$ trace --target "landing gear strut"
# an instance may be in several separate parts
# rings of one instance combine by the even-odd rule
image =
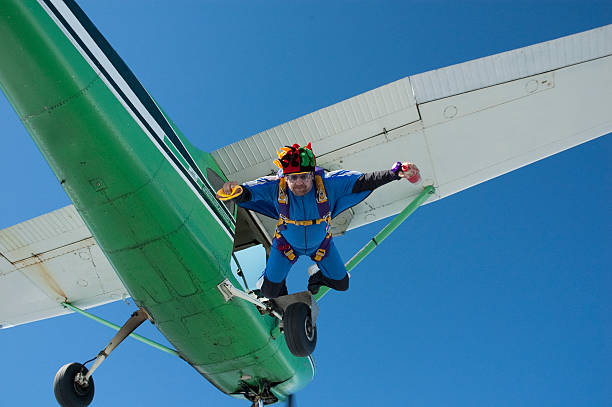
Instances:
[[[92,374],[109,355],[122,341],[148,318],[146,313],[142,310],[137,310],[130,318],[109,343],[98,355],[89,371],[83,364],[77,363],[72,363],[65,365],[57,372],[54,382],[54,393],[59,404],[63,407],[87,407],[91,402],[94,395],[94,384]]]

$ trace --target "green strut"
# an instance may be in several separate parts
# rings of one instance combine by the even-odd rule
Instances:
[[[71,310],[87,317],[106,326],[118,331],[122,328],[106,320],[78,308],[69,303],[63,302],[62,305],[67,308]],[[153,341],[135,333],[128,334],[135,339],[172,355],[180,357],[179,353],[175,350]]]
[[[356,253],[345,265],[348,273],[366,257],[403,222],[409,216],[422,204],[427,200],[429,196],[435,192],[435,188],[431,185],[424,187],[424,190],[397,215],[393,218],[391,222],[386,226],[373,238]],[[315,300],[319,300],[321,298],[329,291],[329,287],[321,287],[318,293],[314,296]]]

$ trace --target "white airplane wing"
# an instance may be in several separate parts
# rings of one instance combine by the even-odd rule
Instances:
[[[8,327],[68,313],[60,303],[67,301],[80,308],[88,308],[125,298],[129,295],[74,207],[71,205],[0,231],[0,329]]]
[[[272,163],[280,146],[311,141],[320,166],[329,170],[344,168],[363,172],[388,168],[396,161],[413,161],[421,170],[424,184],[395,183],[382,187],[360,204],[334,219],[335,234],[396,214],[426,185],[433,184],[437,192],[428,202],[442,198],[612,131],[612,24],[592,30],[523,48],[404,78],[278,126],[215,151],[213,155],[228,178],[240,182],[276,173],[276,168]],[[269,232],[275,224],[261,216]]]

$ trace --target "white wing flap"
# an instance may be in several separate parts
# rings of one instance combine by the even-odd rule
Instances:
[[[612,102],[612,57],[606,57],[577,65],[479,90],[426,103],[420,106],[438,190],[441,198],[612,131],[612,114],[609,107]],[[457,113],[450,119],[444,115],[450,109]]]
[[[0,231],[0,327],[7,327],[68,313],[61,305],[65,300],[84,309],[128,297],[128,293],[94,239],[73,206],[69,206]]]
[[[612,24],[600,28],[551,41],[408,77],[310,114],[215,151],[213,155],[228,178],[240,182],[275,173],[277,169],[272,163],[280,146],[311,141],[320,165],[329,170],[344,168],[363,172],[388,168],[397,160],[411,160],[419,166],[424,181],[420,186],[400,181],[383,187],[360,204],[335,219],[333,231],[337,234],[397,213],[428,184],[436,186],[436,193],[428,202],[439,199],[612,131],[612,56]]]

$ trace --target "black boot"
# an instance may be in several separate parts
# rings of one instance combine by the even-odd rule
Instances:
[[[340,291],[346,291],[349,286],[349,277],[347,273],[342,280],[338,280],[330,279],[323,275],[320,270],[309,278],[308,285],[308,290],[314,295],[318,293],[321,286],[326,286],[335,290]]]
[[[274,298],[289,294],[287,289],[285,280],[281,281],[283,282],[276,283],[269,281],[265,276],[262,285],[261,292],[264,297],[270,298]]]

